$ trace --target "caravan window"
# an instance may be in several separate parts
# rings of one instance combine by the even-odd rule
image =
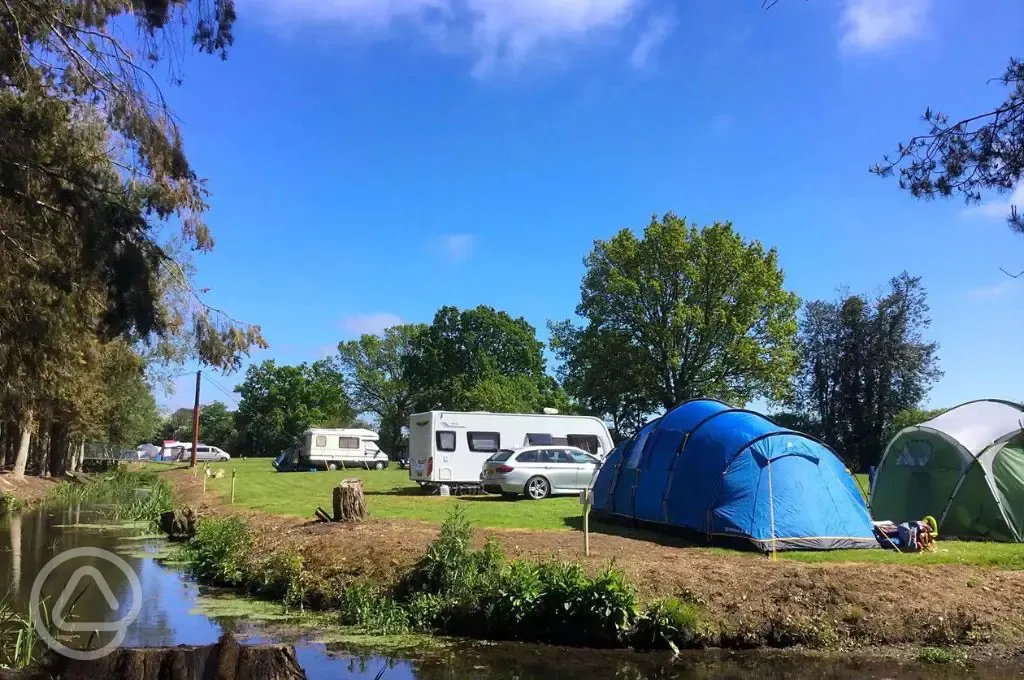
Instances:
[[[436,434],[436,446],[439,451],[456,451],[456,433],[453,431],[438,431]]]
[[[315,438],[315,446],[319,448],[324,448],[327,444],[326,435],[317,435]]]
[[[569,434],[567,438],[568,445],[584,450],[592,454],[597,454],[599,447],[599,441],[597,435]]]
[[[496,432],[468,432],[467,437],[470,450],[474,452],[480,452],[493,453],[500,449],[500,433]]]
[[[554,436],[549,433],[528,433],[526,439],[526,445],[531,446],[564,445],[569,445],[569,440],[565,437],[560,437]]]
[[[343,436],[339,438],[338,448],[343,449],[360,449],[360,441],[358,437],[349,437]]]

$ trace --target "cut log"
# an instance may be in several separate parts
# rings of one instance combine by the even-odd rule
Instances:
[[[194,536],[198,519],[196,511],[192,508],[185,508],[162,513],[159,522],[160,529],[172,540],[188,540]]]
[[[334,513],[333,520],[337,522],[353,522],[362,521],[367,515],[366,505],[360,480],[356,478],[349,478],[341,481],[333,490],[333,509]]]
[[[322,507],[318,506],[315,511],[315,517],[321,522],[329,522],[333,521],[331,517]]]
[[[288,645],[271,645],[243,646],[228,635],[215,644],[202,646],[182,646],[170,648],[121,648],[100,659],[86,661],[70,659],[51,652],[37,666],[18,671],[0,670],[0,680],[47,680],[54,677],[63,680],[204,680],[306,680],[306,675],[296,660],[294,649]]]

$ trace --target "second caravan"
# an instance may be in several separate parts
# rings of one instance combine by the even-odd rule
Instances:
[[[533,445],[563,445],[577,447],[602,458],[614,447],[606,424],[597,417],[553,414],[514,414],[478,412],[431,411],[412,415],[409,424],[409,443],[410,479],[421,484],[442,483],[456,485],[479,484],[484,461],[500,449],[510,449]]]

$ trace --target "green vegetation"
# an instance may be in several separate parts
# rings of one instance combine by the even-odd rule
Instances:
[[[250,459],[220,464],[210,464],[212,468],[237,469],[236,504],[275,514],[310,518],[317,504],[328,508],[333,487],[342,479],[355,476],[361,478],[371,516],[388,519],[407,519],[441,523],[455,507],[476,527],[487,529],[519,528],[523,529],[568,531],[579,526],[580,507],[575,497],[550,498],[538,503],[523,499],[512,501],[493,496],[442,497],[424,494],[415,483],[409,481],[407,471],[392,467],[382,471],[350,470],[308,473],[276,473],[267,459]],[[1024,570],[1024,545],[1000,543],[948,541],[940,538],[937,552],[904,554],[888,550],[800,551],[778,553],[781,559],[809,562],[860,562],[886,564],[958,564]],[[225,500],[230,492],[230,474],[221,479],[208,481],[209,493],[220,493]],[[726,558],[743,558],[751,555],[718,548],[696,546],[683,549],[712,552]],[[865,494],[868,488],[867,475],[856,475]],[[601,524],[592,520],[591,531],[601,532]],[[163,469],[154,465],[146,469]]]
[[[22,506],[22,502],[17,497],[12,494],[6,493],[0,493],[0,515],[2,515],[19,510]]]
[[[743,404],[761,396],[777,400],[787,396],[799,359],[796,345],[798,297],[785,289],[777,251],[764,248],[759,241],[747,241],[726,222],[699,228],[670,212],[661,219],[653,217],[639,239],[632,229],[623,229],[608,240],[598,240],[585,261],[586,268],[576,313],[587,322],[582,328],[568,321],[551,325],[552,347],[563,361],[562,378],[571,395],[592,412],[608,417],[620,432],[630,433],[658,407],[671,408],[688,399],[704,396]]]
[[[132,470],[120,465],[110,473],[83,481],[66,481],[54,488],[48,496],[48,500],[60,502],[86,501],[99,505],[108,519],[116,521],[156,522],[161,514],[173,508],[172,486],[165,480],[160,479],[156,471],[151,469]]]
[[[919,662],[933,664],[962,664],[966,662],[966,655],[956,650],[952,649],[936,647],[924,647],[919,652],[917,658]]]
[[[236,504],[276,514],[311,518],[317,505],[330,508],[333,487],[343,478],[358,477],[362,482],[369,512],[373,517],[422,520],[440,523],[454,507],[460,507],[475,526],[486,528],[565,529],[579,520],[580,507],[575,497],[551,498],[539,503],[523,499],[511,501],[495,496],[440,497],[422,492],[419,486],[408,479],[408,472],[393,465],[384,471],[348,470],[306,473],[277,473],[267,458],[211,464],[213,468],[237,469]],[[224,478],[207,482],[209,491],[220,494],[226,499],[230,492],[230,472]]]
[[[490,639],[515,639],[596,646],[620,646],[628,643],[640,611],[634,588],[621,572],[610,568],[590,577],[581,565],[567,562],[543,562],[507,561],[496,543],[488,542],[482,550],[471,549],[471,528],[463,513],[456,509],[442,526],[441,533],[417,564],[390,586],[357,580],[324,580],[302,569],[303,557],[298,554],[253,555],[250,549],[252,538],[247,526],[238,518],[204,519],[184,550],[191,572],[202,582],[217,585],[233,585],[261,597],[281,600],[286,606],[336,610],[340,624],[379,634],[401,634],[409,631],[438,632]]]

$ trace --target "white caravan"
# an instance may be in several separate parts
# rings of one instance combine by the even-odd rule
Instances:
[[[422,485],[436,483],[454,484],[479,484],[483,465],[490,456],[499,450],[534,445],[564,445],[578,447],[603,459],[613,448],[612,438],[605,423],[597,417],[548,414],[512,414],[480,412],[431,411],[410,416],[409,428],[409,477]]]
[[[306,431],[298,438],[289,450],[275,461],[275,467],[280,470],[289,469],[305,469],[316,468],[332,470],[342,467],[358,467],[381,470],[387,467],[389,460],[387,454],[381,451],[376,443],[379,439],[379,434],[371,430],[358,428],[338,429],[315,428]]]

